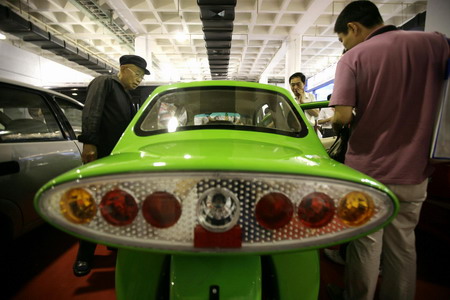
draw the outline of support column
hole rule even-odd
[[[148,80],[153,81],[155,78],[155,70],[153,70],[152,66],[151,39],[146,35],[140,35],[142,36],[137,36],[135,39],[135,54],[140,56],[144,58],[146,60],[147,64],[147,68],[150,72],[151,74],[145,79]]]
[[[285,88],[290,90],[289,82],[289,78],[293,73],[297,72],[301,72],[301,49],[302,51],[301,44],[301,35],[293,36],[287,41],[287,50],[285,62]]]
[[[259,80],[259,84],[260,83],[268,84],[268,76],[266,75],[262,75]]]

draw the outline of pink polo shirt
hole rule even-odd
[[[352,126],[352,132],[346,157],[346,164],[386,184],[418,184],[431,175],[432,168],[429,162],[429,153],[437,107],[444,77],[446,63],[449,56],[449,47],[445,36],[438,33],[410,32],[399,30],[390,31],[376,35],[378,29],[364,41],[345,53],[337,65],[334,87],[330,104],[332,106],[342,105],[355,107],[356,113]]]

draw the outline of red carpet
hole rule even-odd
[[[0,299],[29,300],[60,300],[64,299],[97,300],[105,299],[115,300],[114,281],[115,252],[107,250],[103,245],[96,248],[95,267],[88,276],[78,278],[73,275],[72,266],[78,247],[76,239],[47,225],[43,226],[16,241],[6,254],[2,256],[1,269],[12,275],[2,282],[7,284],[1,289],[7,291],[5,299],[0,295]]]

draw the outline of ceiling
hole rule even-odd
[[[56,37],[96,58],[106,67],[114,70],[118,68],[118,59],[121,55],[135,53],[135,41],[139,41],[137,45],[145,44],[149,46],[152,76],[146,79],[155,82],[167,82],[216,79],[211,60],[212,55],[205,41],[205,17],[208,12],[203,10],[201,18],[199,3],[214,13],[216,17],[223,16],[232,18],[231,23],[232,32],[228,32],[232,38],[230,42],[225,41],[227,59],[220,62],[223,68],[220,78],[249,81],[258,81],[263,77],[273,80],[284,80],[286,71],[286,56],[294,40],[301,49],[300,70],[308,77],[312,76],[336,62],[344,49],[333,32],[334,23],[338,14],[349,1],[315,0],[52,0],[0,0],[0,3],[42,29],[46,30]],[[418,14],[426,10],[427,1],[407,0],[375,0],[386,23],[400,26]],[[94,76],[99,75],[97,71],[65,58],[57,53],[43,49],[38,45],[24,41],[20,36],[6,35],[14,45],[28,50],[77,70]],[[222,3],[229,3],[223,11],[212,9]]]

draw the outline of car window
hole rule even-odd
[[[62,140],[63,136],[54,115],[51,111],[44,98],[39,94],[24,90],[6,86],[0,86],[0,142],[4,143],[30,141],[55,140]]]
[[[152,101],[137,124],[137,134],[145,135],[164,132],[170,132],[184,130],[192,130],[206,128],[219,128],[264,131],[293,135],[298,135],[305,126],[292,104],[284,95],[268,90],[223,86],[217,87],[187,88],[167,92],[162,94]]]
[[[77,136],[81,134],[82,126],[81,128],[82,118],[82,107],[64,99],[63,98],[55,97],[55,99],[59,106],[62,110],[69,122],[72,128]]]

